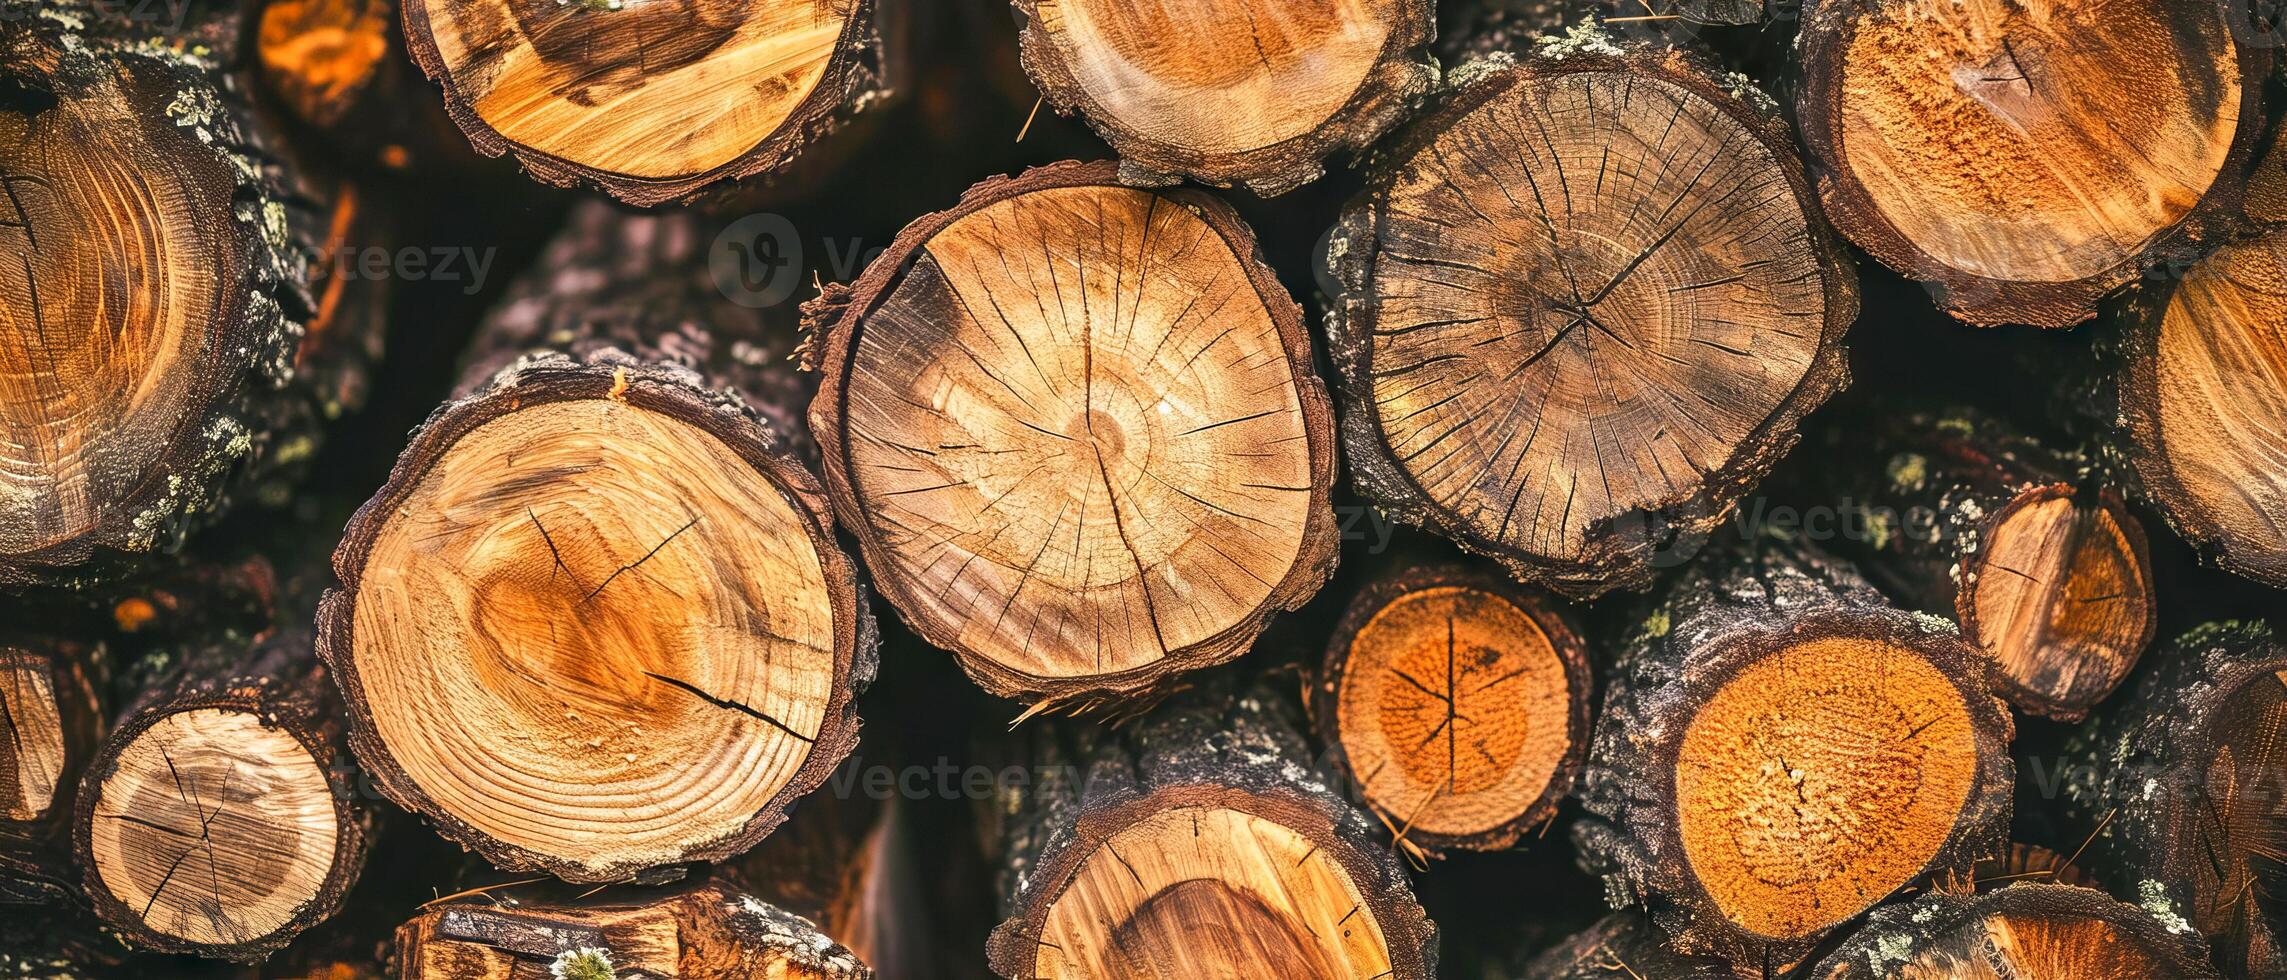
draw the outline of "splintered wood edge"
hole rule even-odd
[[[50,797],[40,812],[24,820],[0,815],[0,836],[6,836],[8,827],[33,828],[54,823],[72,812],[75,793],[82,771],[105,740],[107,720],[89,660],[101,655],[100,647],[47,636],[0,636],[0,671],[30,671],[47,679],[59,740],[60,759]],[[22,716],[0,702],[0,714],[8,714],[17,737],[21,738]],[[17,788],[0,789],[0,799],[7,799]],[[21,758],[13,763],[20,776]]]
[[[1216,636],[1130,670],[1094,676],[1044,677],[1015,670],[964,649],[955,632],[909,614],[910,588],[862,510],[849,470],[845,404],[848,369],[864,319],[889,297],[933,237],[962,217],[1007,199],[1045,189],[1094,186],[1121,187],[1117,163],[1065,161],[1031,168],[1014,177],[992,177],[969,188],[953,208],[914,220],[850,286],[829,286],[826,295],[806,305],[807,361],[821,376],[807,419],[820,452],[824,482],[836,513],[859,545],[876,587],[892,603],[907,626],[937,648],[952,651],[970,679],[994,696],[1035,701],[1034,709],[1152,699],[1184,672],[1229,661],[1243,653],[1277,613],[1301,608],[1331,576],[1339,553],[1331,501],[1335,467],[1335,424],[1331,401],[1316,371],[1301,310],[1269,268],[1251,231],[1227,204],[1204,192],[1180,187],[1148,191],[1185,206],[1216,231],[1246,273],[1287,351],[1311,456],[1311,494],[1299,549],[1289,570],[1256,611]]]
[[[835,768],[856,748],[860,722],[853,703],[859,689],[871,680],[878,662],[877,635],[850,561],[833,537],[833,515],[822,503],[817,481],[803,466],[769,448],[760,421],[744,413],[731,414],[672,376],[591,366],[550,366],[525,369],[511,382],[441,407],[424,424],[394,465],[387,483],[351,517],[332,560],[339,586],[328,590],[317,611],[316,651],[342,693],[350,723],[349,745],[388,799],[428,820],[442,836],[473,850],[502,871],[540,870],[570,882],[622,881],[652,865],[617,862],[599,868],[496,840],[436,804],[413,780],[378,734],[355,661],[353,613],[366,559],[383,528],[428,473],[460,439],[486,423],[539,403],[611,398],[688,423],[736,455],[772,485],[805,521],[833,606],[835,648],[831,692],[807,755],[788,782],[738,832],[686,850],[680,861],[718,861],[745,851],[781,825],[795,802],[824,784]]]
[[[1998,280],[1956,270],[1920,249],[1890,222],[1856,179],[1838,179],[1834,173],[1849,170],[1841,153],[1844,118],[1840,88],[1844,57],[1863,15],[1897,0],[1877,0],[1873,3],[1819,3],[1808,12],[1796,40],[1800,82],[1795,105],[1803,148],[1822,164],[1817,188],[1829,222],[1883,265],[1944,290],[1937,304],[1960,321],[1982,328],[2014,323],[2045,328],[2068,328],[2094,317],[2099,299],[2143,274],[2142,258],[2182,243],[2222,239],[2237,231],[2246,170],[2266,128],[2261,96],[2273,62],[2268,48],[2233,37],[2242,83],[2239,128],[2215,180],[2201,200],[2172,228],[2154,237],[2142,252],[2097,275],[2064,282]],[[2219,3],[2219,14],[2230,24],[2230,12]]]
[[[1175,174],[1220,188],[1241,182],[1261,197],[1277,196],[1320,177],[1326,157],[1344,151],[1362,153],[1436,87],[1439,72],[1426,50],[1435,37],[1434,4],[1425,0],[1400,0],[1401,11],[1377,59],[1346,103],[1309,132],[1266,146],[1235,153],[1204,152],[1177,146],[1136,133],[1117,122],[1081,85],[1042,28],[1037,10],[1040,0],[1012,0],[1020,23],[1018,39],[1021,64],[1048,103],[1063,115],[1079,114],[1124,162],[1158,174]]]
[[[713,185],[778,170],[864,107],[875,96],[887,94],[882,67],[886,57],[876,25],[876,0],[855,0],[822,77],[814,89],[768,135],[738,157],[704,172],[665,179],[642,178],[603,171],[510,141],[482,118],[460,91],[429,27],[427,4],[460,2],[456,0],[405,0],[400,15],[408,54],[424,76],[441,88],[446,113],[478,152],[489,158],[511,154],[532,178],[554,187],[592,186],[627,204],[642,207],[693,201]]]
[[[1124,829],[1161,811],[1188,806],[1227,808],[1283,826],[1318,844],[1315,852],[1330,855],[1348,877],[1381,930],[1392,971],[1383,980],[1429,980],[1437,929],[1412,895],[1403,871],[1390,853],[1365,847],[1345,836],[1341,803],[1330,796],[1317,797],[1284,787],[1243,788],[1208,784],[1162,786],[1145,795],[1131,792],[1114,802],[1086,806],[1068,827],[1056,831],[1027,874],[1021,907],[994,929],[987,942],[987,957],[993,973],[1010,978],[1033,978],[1033,955],[1051,910],[1088,859]]]
[[[1559,804],[1569,796],[1592,742],[1593,677],[1584,643],[1564,614],[1538,596],[1510,581],[1456,566],[1413,568],[1373,582],[1351,599],[1329,640],[1320,677],[1310,686],[1307,704],[1314,731],[1342,768],[1353,796],[1395,828],[1403,826],[1408,815],[1392,813],[1366,794],[1363,782],[1350,767],[1340,729],[1339,695],[1351,646],[1361,628],[1394,600],[1425,589],[1452,586],[1485,592],[1510,603],[1541,628],[1562,666],[1570,694],[1568,746],[1542,793],[1516,815],[1496,826],[1472,834],[1444,834],[1410,826],[1399,837],[1432,853],[1455,849],[1490,851],[1509,849],[1538,824],[1553,818]]]
[[[1338,289],[1327,301],[1326,328],[1342,400],[1341,441],[1355,486],[1394,519],[1441,534],[1470,553],[1494,560],[1514,576],[1573,600],[1589,600],[1615,589],[1642,589],[1656,575],[1647,555],[1613,540],[1613,528],[1621,519],[1641,514],[1641,509],[1590,526],[1582,559],[1567,561],[1526,554],[1486,537],[1448,514],[1397,461],[1381,436],[1383,427],[1373,390],[1370,356],[1378,310],[1372,282],[1383,210],[1398,169],[1458,120],[1522,82],[1584,72],[1635,72],[1659,77],[1708,102],[1769,148],[1805,218],[1806,241],[1825,275],[1825,318],[1814,357],[1792,392],[1733,449],[1731,462],[1706,473],[1697,492],[1659,507],[1657,523],[1683,544],[1716,530],[1735,502],[1799,441],[1798,425],[1806,415],[1850,384],[1844,334],[1859,314],[1859,290],[1854,268],[1823,216],[1788,127],[1773,103],[1759,106],[1721,86],[1712,64],[1683,50],[1632,48],[1615,54],[1584,50],[1469,66],[1469,77],[1376,154],[1364,192],[1345,207],[1329,237],[1327,270]]]
[[[1870,980],[1897,975],[1893,971],[1912,962],[1916,954],[1991,916],[2066,920],[2110,926],[2171,973],[2160,974],[2179,980],[2204,980],[2218,975],[2208,960],[2204,942],[2195,932],[2173,932],[2145,908],[2118,901],[2100,890],[2068,884],[2018,883],[1979,895],[1933,893],[1910,901],[1881,907],[1805,975],[1823,980]],[[2102,956],[2108,946],[2089,946],[2085,951],[2092,956]]]
[[[316,712],[287,699],[288,710],[280,712],[280,700],[250,696],[244,685],[237,689],[170,701],[159,709],[140,712],[113,732],[88,766],[77,791],[72,828],[74,860],[89,880],[83,894],[104,922],[140,948],[163,953],[189,954],[256,964],[283,948],[297,935],[333,916],[361,873],[371,843],[354,776],[323,737]],[[332,861],[319,892],[280,926],[258,937],[234,944],[199,943],[156,931],[144,923],[140,910],[128,907],[103,883],[93,852],[93,824],[106,782],[116,773],[120,754],[145,732],[171,716],[201,710],[218,710],[250,715],[292,737],[322,769],[334,804],[336,839]]]
[[[1637,750],[1648,753],[1647,772],[1674,774],[1695,713],[1743,671],[1789,648],[1824,640],[1885,643],[1913,652],[1935,669],[1959,695],[1976,748],[1976,771],[1951,829],[1921,868],[1898,888],[1934,878],[1971,874],[1978,860],[2005,851],[2016,771],[2009,750],[2016,729],[2004,703],[1986,688],[1987,656],[1968,642],[1948,632],[1937,632],[1909,613],[1857,610],[1825,612],[1780,628],[1754,627],[1728,632],[1713,641],[1721,646],[1686,672],[1681,683],[1659,695],[1675,716],[1656,742]],[[1821,938],[1846,925],[1848,918],[1806,937],[1759,936],[1729,922],[1686,860],[1673,778],[1662,778],[1637,789],[1621,822],[1630,837],[1651,847],[1634,870],[1658,893],[1673,898],[1681,908],[1655,910],[1655,917],[1671,935],[1675,949],[1686,954],[1719,956],[1735,963],[1792,963],[1813,951]]]
[[[2066,701],[2026,685],[2005,670],[1995,669],[1988,676],[1995,693],[2023,711],[2069,724],[2083,720],[2094,706],[2111,696],[2127,678],[2155,638],[2158,625],[2158,605],[2151,575],[2148,541],[2140,522],[2117,493],[2108,488],[2097,491],[2089,502],[2110,516],[2127,546],[2129,562],[2145,576],[2142,597],[2144,624],[2138,635],[2121,651],[2122,663],[2107,683],[2080,700]],[[1979,529],[1977,552],[1963,555],[1954,567],[1957,585],[1953,609],[1964,636],[1980,643],[1981,633],[1976,600],[1976,584],[1982,581],[1996,531],[2020,509],[2046,501],[2074,497],[2077,489],[2067,484],[2046,484],[2022,490],[2003,507],[1988,514]]]

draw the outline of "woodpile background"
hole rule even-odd
[[[2027,978],[2287,978],[2287,518],[2287,179],[2271,5],[2235,0],[463,0],[0,0],[0,976],[362,978]]]

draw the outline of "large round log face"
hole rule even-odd
[[[95,793],[85,847],[93,888],[103,889],[101,899],[124,906],[146,929],[189,943],[218,947],[255,943],[287,926],[330,885],[341,830],[329,775],[297,736],[247,710],[199,708],[165,715],[115,749],[115,758],[93,772],[89,791]]]
[[[1914,650],[1881,640],[1836,637],[1793,644],[1747,664],[1713,692],[1689,721],[1675,758],[1676,831],[1692,872],[1717,912],[1744,931],[1777,939],[1811,935],[1845,921],[1919,875],[1949,842],[1981,773],[1977,726],[1956,683]]]
[[[36,63],[1,70],[0,97],[0,558],[93,542],[127,548],[157,532],[135,522],[166,490],[158,473],[175,460],[185,429],[233,394],[230,376],[248,358],[239,313],[249,294],[242,277],[249,258],[231,209],[235,178],[223,156],[197,136],[201,112],[221,111],[194,99],[175,102],[173,90],[123,60],[92,76],[42,89]]]
[[[1113,832],[1085,856],[1046,911],[1031,975],[1040,978],[1140,977],[1165,978],[1263,976],[1287,979],[1386,976],[1392,963],[1375,915],[1358,914],[1366,901],[1341,863],[1309,837],[1270,819],[1232,807],[1204,804],[1160,809]]]
[[[375,731],[406,778],[437,807],[501,844],[560,858],[591,875],[677,860],[693,848],[734,836],[787,785],[808,758],[834,690],[837,607],[823,574],[812,515],[711,433],[659,411],[611,397],[542,401],[495,417],[452,441],[398,501],[365,554],[352,612],[352,663]]]

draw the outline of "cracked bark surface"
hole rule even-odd
[[[1889,412],[1836,428],[1829,450],[1842,463],[1821,472],[1822,485],[1852,508],[1837,546],[1903,606],[1955,618],[1968,638],[1993,657],[1995,691],[2022,711],[2077,722],[2124,681],[2151,640],[2157,621],[2155,587],[2142,526],[2120,493],[2122,479],[2092,453],[2068,444],[2048,445],[1980,412],[1949,411]]]
[[[715,0],[674,4],[533,0],[407,0],[403,13],[410,55],[443,88],[445,108],[476,148],[490,157],[510,153],[537,179],[560,187],[587,183],[639,207],[691,199],[715,183],[776,171],[867,103],[885,94],[874,0],[767,0],[751,4]]]
[[[1835,227],[1886,265],[1931,286],[1939,305],[1968,323],[2067,327],[2093,316],[2098,298],[2137,277],[2147,254],[2177,242],[2195,242],[2231,228],[2245,166],[2262,126],[2260,87],[2272,64],[2268,46],[2235,36],[2243,13],[2216,2],[2075,0],[2031,6],[1998,1],[1883,0],[1871,3],[1818,3],[1811,8],[1796,45],[1803,80],[1796,105],[1806,147],[1821,164],[1819,190]]]
[[[1550,819],[1572,784],[1589,742],[1591,681],[1585,645],[1549,602],[1499,577],[1461,566],[1411,568],[1376,581],[1356,595],[1333,633],[1320,676],[1312,689],[1312,711],[1321,740],[1340,749],[1339,759],[1356,794],[1409,844],[1432,853],[1451,848],[1498,850],[1512,846],[1537,824]]]
[[[0,585],[75,583],[115,572],[138,556],[168,548],[219,509],[225,492],[270,469],[273,451],[310,435],[316,418],[343,408],[332,372],[358,363],[302,356],[302,336],[319,312],[310,267],[323,208],[272,151],[232,78],[198,56],[168,49],[82,5],[13,3],[0,27],[0,483]]]
[[[1804,974],[1807,980],[2140,980],[2159,977],[2206,980],[2218,977],[2195,936],[2172,930],[2147,909],[2114,900],[2099,890],[2057,884],[2021,883],[1980,895],[1932,894],[1877,910],[1855,933]]]
[[[484,323],[462,398],[441,407],[412,439],[385,486],[353,519],[334,558],[341,584],[319,612],[321,648],[350,705],[354,748],[385,794],[503,869],[539,869],[572,881],[621,881],[650,866],[731,857],[778,827],[791,803],[819,785],[856,743],[855,696],[876,673],[875,635],[850,560],[838,549],[822,493],[769,421],[791,415],[783,398],[800,387],[781,358],[792,345],[791,323],[726,300],[697,256],[711,233],[694,214],[627,215],[597,203],[580,209],[534,273]]]
[[[1252,235],[1226,205],[1198,191],[1125,188],[1110,163],[1060,163],[975,185],[954,209],[915,221],[853,286],[833,286],[804,309],[821,384],[810,415],[835,507],[858,540],[877,584],[918,634],[957,655],[966,673],[990,692],[1061,707],[1115,701],[1155,688],[1179,672],[1237,657],[1274,613],[1301,605],[1330,573],[1337,543],[1329,501],[1334,455],[1331,410],[1314,372],[1299,309],[1257,256]]]
[[[2287,652],[2260,622],[2221,622],[2195,628],[2150,655],[2154,662],[2135,688],[2118,698],[2067,746],[2060,774],[2067,827],[2089,837],[2084,862],[2112,892],[2209,936],[2216,962],[2229,976],[2276,977],[2287,971],[2287,953],[2281,841],[2287,838]]]
[[[421,914],[397,928],[394,953],[398,980],[534,980],[544,977],[680,978],[684,980],[868,980],[875,974],[849,950],[823,935],[812,922],[719,884],[711,883],[660,892],[632,892],[562,905],[447,905]]]
[[[1626,47],[1586,27],[1521,59],[1492,58],[1455,70],[1456,88],[1380,157],[1365,194],[1347,209],[1332,233],[1325,261],[1337,285],[1327,322],[1344,402],[1343,441],[1360,490],[1403,520],[1430,528],[1500,562],[1517,576],[1577,598],[1646,585],[1661,554],[1677,540],[1709,530],[1794,442],[1798,420],[1848,382],[1840,336],[1857,314],[1856,277],[1825,229],[1784,125],[1767,98],[1673,50]]]
[[[1436,974],[1436,937],[1390,848],[1374,840],[1371,820],[1338,796],[1308,762],[1307,747],[1293,725],[1293,707],[1265,688],[1239,691],[1220,681],[1180,694],[1125,730],[1042,726],[1033,763],[1048,778],[1003,789],[997,807],[1007,816],[1002,895],[1007,919],[994,931],[988,950],[994,971],[1012,980],[1109,977],[1345,977],[1423,980]]]
[[[1308,0],[1304,2],[1169,0],[1140,4],[1116,0],[1015,0],[1023,65],[1048,102],[1065,114],[1077,113],[1123,157],[1122,176],[1138,183],[1165,184],[1185,177],[1221,187],[1241,183],[1262,196],[1274,196],[1318,178],[1329,155],[1362,151],[1435,86],[1438,69],[1425,51],[1434,34],[1434,5],[1426,0]]]
[[[1794,539],[1762,536],[1709,553],[1674,581],[1639,626],[1622,642],[1578,794],[1590,816],[1574,827],[1584,869],[1603,876],[1613,906],[1646,905],[1680,953],[1725,957],[1744,970],[1780,971],[1810,952],[1821,936],[1904,887],[1938,875],[1967,874],[1976,861],[2005,848],[2014,767],[2007,751],[2014,729],[2004,706],[1986,689],[1986,658],[1943,621],[1894,609],[1850,569]]]

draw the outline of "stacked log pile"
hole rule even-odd
[[[239,0],[158,4],[0,0],[0,976],[403,978],[1286,978],[2287,980],[2287,439],[2287,174],[2267,35],[2246,5],[2217,1],[1725,0]]]

